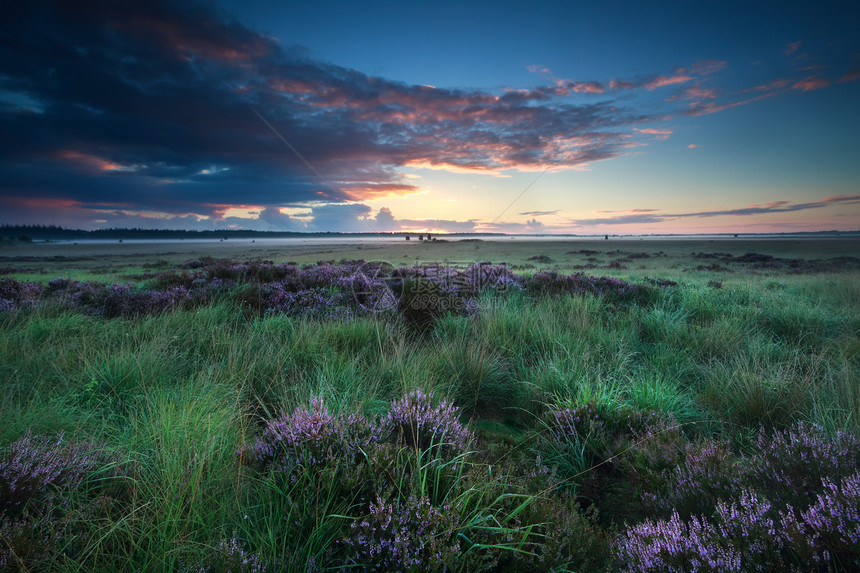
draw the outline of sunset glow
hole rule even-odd
[[[297,10],[288,3],[184,0],[141,8],[133,4],[78,6],[49,2],[40,8],[20,7],[3,26],[9,39],[0,50],[0,115],[4,143],[0,178],[1,224],[53,224],[86,229],[114,227],[366,232],[373,231],[615,234],[777,232],[860,229],[860,41],[851,26],[857,15],[851,6],[811,11],[801,4],[785,8],[777,24],[766,7],[745,7],[742,18],[731,5],[709,9],[707,27],[694,6],[668,3],[655,10],[632,2],[575,8],[565,2],[518,8],[486,3],[380,4],[360,8],[347,3]]]

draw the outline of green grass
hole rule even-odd
[[[261,421],[321,398],[331,412],[361,411],[370,416],[384,415],[392,399],[418,387],[455,402],[480,435],[480,446],[490,460],[527,460],[547,407],[593,404],[601,410],[668,411],[691,435],[739,439],[763,428],[780,429],[802,420],[860,437],[860,281],[857,273],[809,275],[726,275],[722,289],[707,285],[713,274],[683,272],[680,249],[660,244],[670,256],[633,263],[647,268],[628,271],[626,276],[670,276],[683,283],[660,294],[653,304],[617,306],[592,296],[533,299],[520,292],[484,299],[478,317],[442,317],[426,335],[393,320],[316,321],[273,315],[253,318],[227,299],[214,306],[130,320],[105,320],[47,309],[0,316],[0,444],[9,444],[30,430],[102,440],[123,457],[119,466],[131,485],[120,507],[107,517],[89,518],[91,533],[83,550],[53,566],[60,571],[104,569],[175,570],[206,557],[221,540],[236,537],[268,559],[287,559],[286,569],[299,571],[322,558],[349,526],[350,501],[312,473],[289,485],[253,476],[238,461],[237,450],[260,434]],[[511,528],[521,502],[534,503],[544,493],[530,492],[516,502],[461,475],[435,494],[439,503],[456,503],[468,530]],[[400,479],[419,479],[418,491],[439,479],[440,464],[429,464],[419,452],[393,466],[416,465]],[[586,471],[598,460],[556,451],[571,476]],[[529,552],[535,538],[524,536],[504,550]],[[547,248],[549,257],[562,259],[564,254]]]

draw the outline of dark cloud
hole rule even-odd
[[[63,221],[80,221],[79,226],[134,224],[244,225],[268,229],[361,230],[392,228],[399,223],[381,212],[374,217],[359,201],[420,191],[397,171],[405,165],[476,171],[563,169],[620,156],[628,150],[634,126],[668,116],[664,113],[638,113],[608,98],[614,91],[675,86],[688,98],[699,97],[683,113],[699,116],[767,97],[781,89],[813,90],[829,83],[816,76],[799,79],[739,102],[717,103],[716,93],[697,86],[704,77],[725,67],[725,62],[707,60],[667,74],[604,82],[552,79],[551,85],[496,94],[486,90],[444,89],[401,83],[310,58],[301,47],[283,47],[276,40],[248,28],[209,2],[156,0],[140,3],[97,0],[77,3],[50,1],[16,3],[4,8],[0,52],[0,197],[7,206],[0,218],[4,222],[60,220],[53,205],[63,205]],[[309,224],[282,214],[280,207],[314,204]],[[231,205],[260,209],[259,221],[226,216]],[[574,93],[601,97],[603,101],[575,104],[563,98]],[[473,222],[435,221],[440,227],[467,230]],[[154,221],[153,213],[166,214],[163,222]]]
[[[311,207],[312,219],[308,230],[320,232],[330,231],[339,232],[376,232],[380,231],[374,226],[373,221],[370,217],[372,210],[369,206],[355,203],[348,204],[328,204]]]
[[[288,215],[283,213],[278,209],[274,207],[267,207],[260,212],[257,219],[268,227],[264,230],[285,230],[294,231],[305,230],[304,225],[294,220]]]
[[[578,226],[659,223],[676,219],[693,218],[705,218],[723,216],[743,216],[802,211],[821,208],[838,204],[855,204],[860,203],[860,195],[840,195],[822,199],[818,201],[803,203],[792,203],[788,201],[775,201],[767,204],[735,209],[691,212],[685,213],[661,213],[656,209],[639,209],[626,212],[626,214],[603,218],[579,219],[570,222]],[[611,211],[600,211],[606,213],[611,213]]]
[[[522,212],[518,215],[527,216],[535,216],[554,215],[560,212],[560,210],[555,210],[551,211],[532,211]]]
[[[552,102],[555,92],[498,95],[478,90],[449,90],[403,84],[308,58],[301,49],[285,48],[272,39],[247,28],[209,4],[186,1],[134,3],[99,1],[72,4],[58,1],[15,5],[4,13],[4,40],[0,46],[0,137],[2,193],[7,198],[69,199],[81,204],[215,217],[228,205],[271,207],[315,201],[342,202],[416,191],[394,169],[404,165],[444,166],[482,171],[538,167],[550,163],[566,167],[621,154],[625,140],[614,128],[647,118],[605,103],[574,105]]]

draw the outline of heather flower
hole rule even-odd
[[[742,489],[737,500],[730,502],[721,500],[716,502],[717,528],[721,540],[742,556],[743,571],[763,571],[778,570],[782,563],[781,554],[785,541],[778,525],[777,515],[768,501],[752,490]]]
[[[838,485],[844,478],[853,475],[860,463],[860,442],[853,436],[839,431],[833,436],[828,435],[821,427],[803,423],[799,423],[791,428],[768,435],[763,429],[756,442],[757,455],[753,459],[749,479],[756,487],[772,496],[772,501],[777,502],[782,506],[788,504],[799,510],[804,509],[814,502],[821,489],[822,480],[830,480]]]
[[[0,310],[6,310],[10,311],[16,308],[21,308],[35,305],[42,296],[43,289],[38,283],[22,282],[7,278],[2,278],[0,281],[0,301],[7,301],[4,303],[0,303]]]
[[[452,404],[445,401],[433,406],[432,394],[425,394],[421,389],[416,389],[399,400],[394,401],[388,414],[382,421],[382,426],[397,442],[423,449],[437,447],[447,453],[459,454],[468,450],[474,440],[474,434],[460,422],[458,409]]]
[[[732,453],[727,443],[714,440],[707,440],[700,443],[686,445],[683,464],[664,473],[666,491],[652,499],[659,508],[680,512],[683,517],[696,513],[708,515],[716,508],[718,502],[733,499],[741,489],[743,484],[743,469],[738,460]]]
[[[524,283],[526,287],[541,294],[566,294],[579,295],[590,294],[619,302],[636,301],[646,301],[651,295],[651,288],[646,285],[636,285],[617,278],[593,276],[577,273],[570,275],[560,275],[554,271],[542,271],[535,274]]]
[[[349,534],[339,542],[353,552],[346,565],[368,571],[445,571],[454,570],[453,563],[460,552],[460,544],[456,534],[458,527],[458,514],[453,508],[446,506],[439,508],[433,507],[427,498],[410,497],[404,502],[388,502],[381,498],[370,504],[369,514],[353,523]]]
[[[860,569],[860,473],[855,473],[841,481],[840,485],[829,479],[823,479],[823,491],[809,508],[798,515],[790,506],[782,515],[782,523],[792,543],[794,551],[811,562],[810,565],[822,563],[833,565],[840,564],[847,569],[851,566]]]
[[[266,428],[263,434],[252,446],[241,448],[239,452],[247,462],[262,468],[272,467],[289,475],[299,467],[317,467],[328,464],[346,463],[351,464],[359,462],[362,452],[372,444],[380,441],[379,428],[361,415],[353,413],[347,416],[332,416],[317,397],[311,400],[310,409],[298,407],[291,415],[283,415],[277,419],[266,422]]]
[[[38,436],[28,434],[4,448],[0,460],[0,520],[19,514],[27,503],[37,502],[55,492],[74,490],[82,484],[89,474],[106,463],[110,459],[99,444],[64,442],[62,433],[55,437]]]
[[[511,290],[521,290],[521,286],[520,277],[512,272],[508,267],[500,265],[494,265],[487,263],[478,263],[469,266],[464,273],[466,274],[468,289],[477,294],[486,290],[493,290],[500,292]]]
[[[619,570],[643,573],[686,573],[690,571],[712,572],[716,573],[743,572],[741,555],[731,547],[725,547],[718,543],[718,533],[715,527],[702,518],[694,517],[685,523],[677,512],[673,511],[669,520],[648,520],[628,528],[624,535],[615,545],[616,555],[621,564]]]
[[[252,446],[240,451],[248,460],[264,466],[281,466],[285,463],[302,463],[312,466],[322,463],[326,458],[336,432],[335,420],[323,406],[319,399],[313,398],[310,409],[298,408],[290,415],[266,422],[266,428],[262,437]]]

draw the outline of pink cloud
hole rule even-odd
[[[717,90],[710,88],[705,88],[698,86],[694,86],[685,90],[685,96],[690,99],[713,99],[717,97]]]
[[[609,86],[611,90],[616,91],[614,90],[632,89],[636,87],[635,82],[613,79],[609,82]]]
[[[564,87],[569,89],[577,93],[588,93],[601,94],[605,92],[605,89],[602,84],[592,81],[587,82],[568,82],[564,84]]]
[[[824,88],[827,87],[831,84],[831,80],[824,78],[811,76],[792,85],[792,88],[806,92]]]
[[[837,81],[840,83],[845,83],[857,80],[860,76],[860,67],[855,67],[844,75]]]
[[[690,144],[686,147],[689,149],[694,149],[700,147],[700,145],[698,144]]]
[[[674,132],[670,129],[666,129],[648,128],[642,129],[634,128],[635,131],[642,133],[656,135],[670,135]]]
[[[717,71],[724,69],[728,66],[727,62],[718,60],[704,60],[693,64],[690,68],[690,72],[693,74],[702,76],[711,74]]]
[[[792,80],[784,78],[780,79],[773,80],[765,84],[762,84],[742,91],[741,93],[768,91],[777,90],[785,87],[791,84]]]
[[[801,47],[802,43],[801,41],[797,41],[790,43],[785,47],[784,54],[785,56],[789,56],[793,54]]]
[[[634,128],[636,132],[648,135],[653,135],[658,140],[665,140],[669,138],[669,136],[673,134],[673,130],[669,129],[647,128],[642,129]]]
[[[689,106],[690,108],[685,115],[700,116],[713,114],[728,109],[745,105],[775,96],[781,92],[775,91],[771,91],[757,96],[742,100],[721,104],[717,104],[713,102],[691,102]]]
[[[686,75],[677,75],[673,76],[659,76],[653,80],[642,85],[648,90],[653,90],[662,87],[685,83],[694,79],[690,76]]]
[[[613,213],[648,213],[657,212],[661,209],[644,209],[640,208],[640,209],[616,210],[600,210],[596,212],[601,213],[608,214]]]

